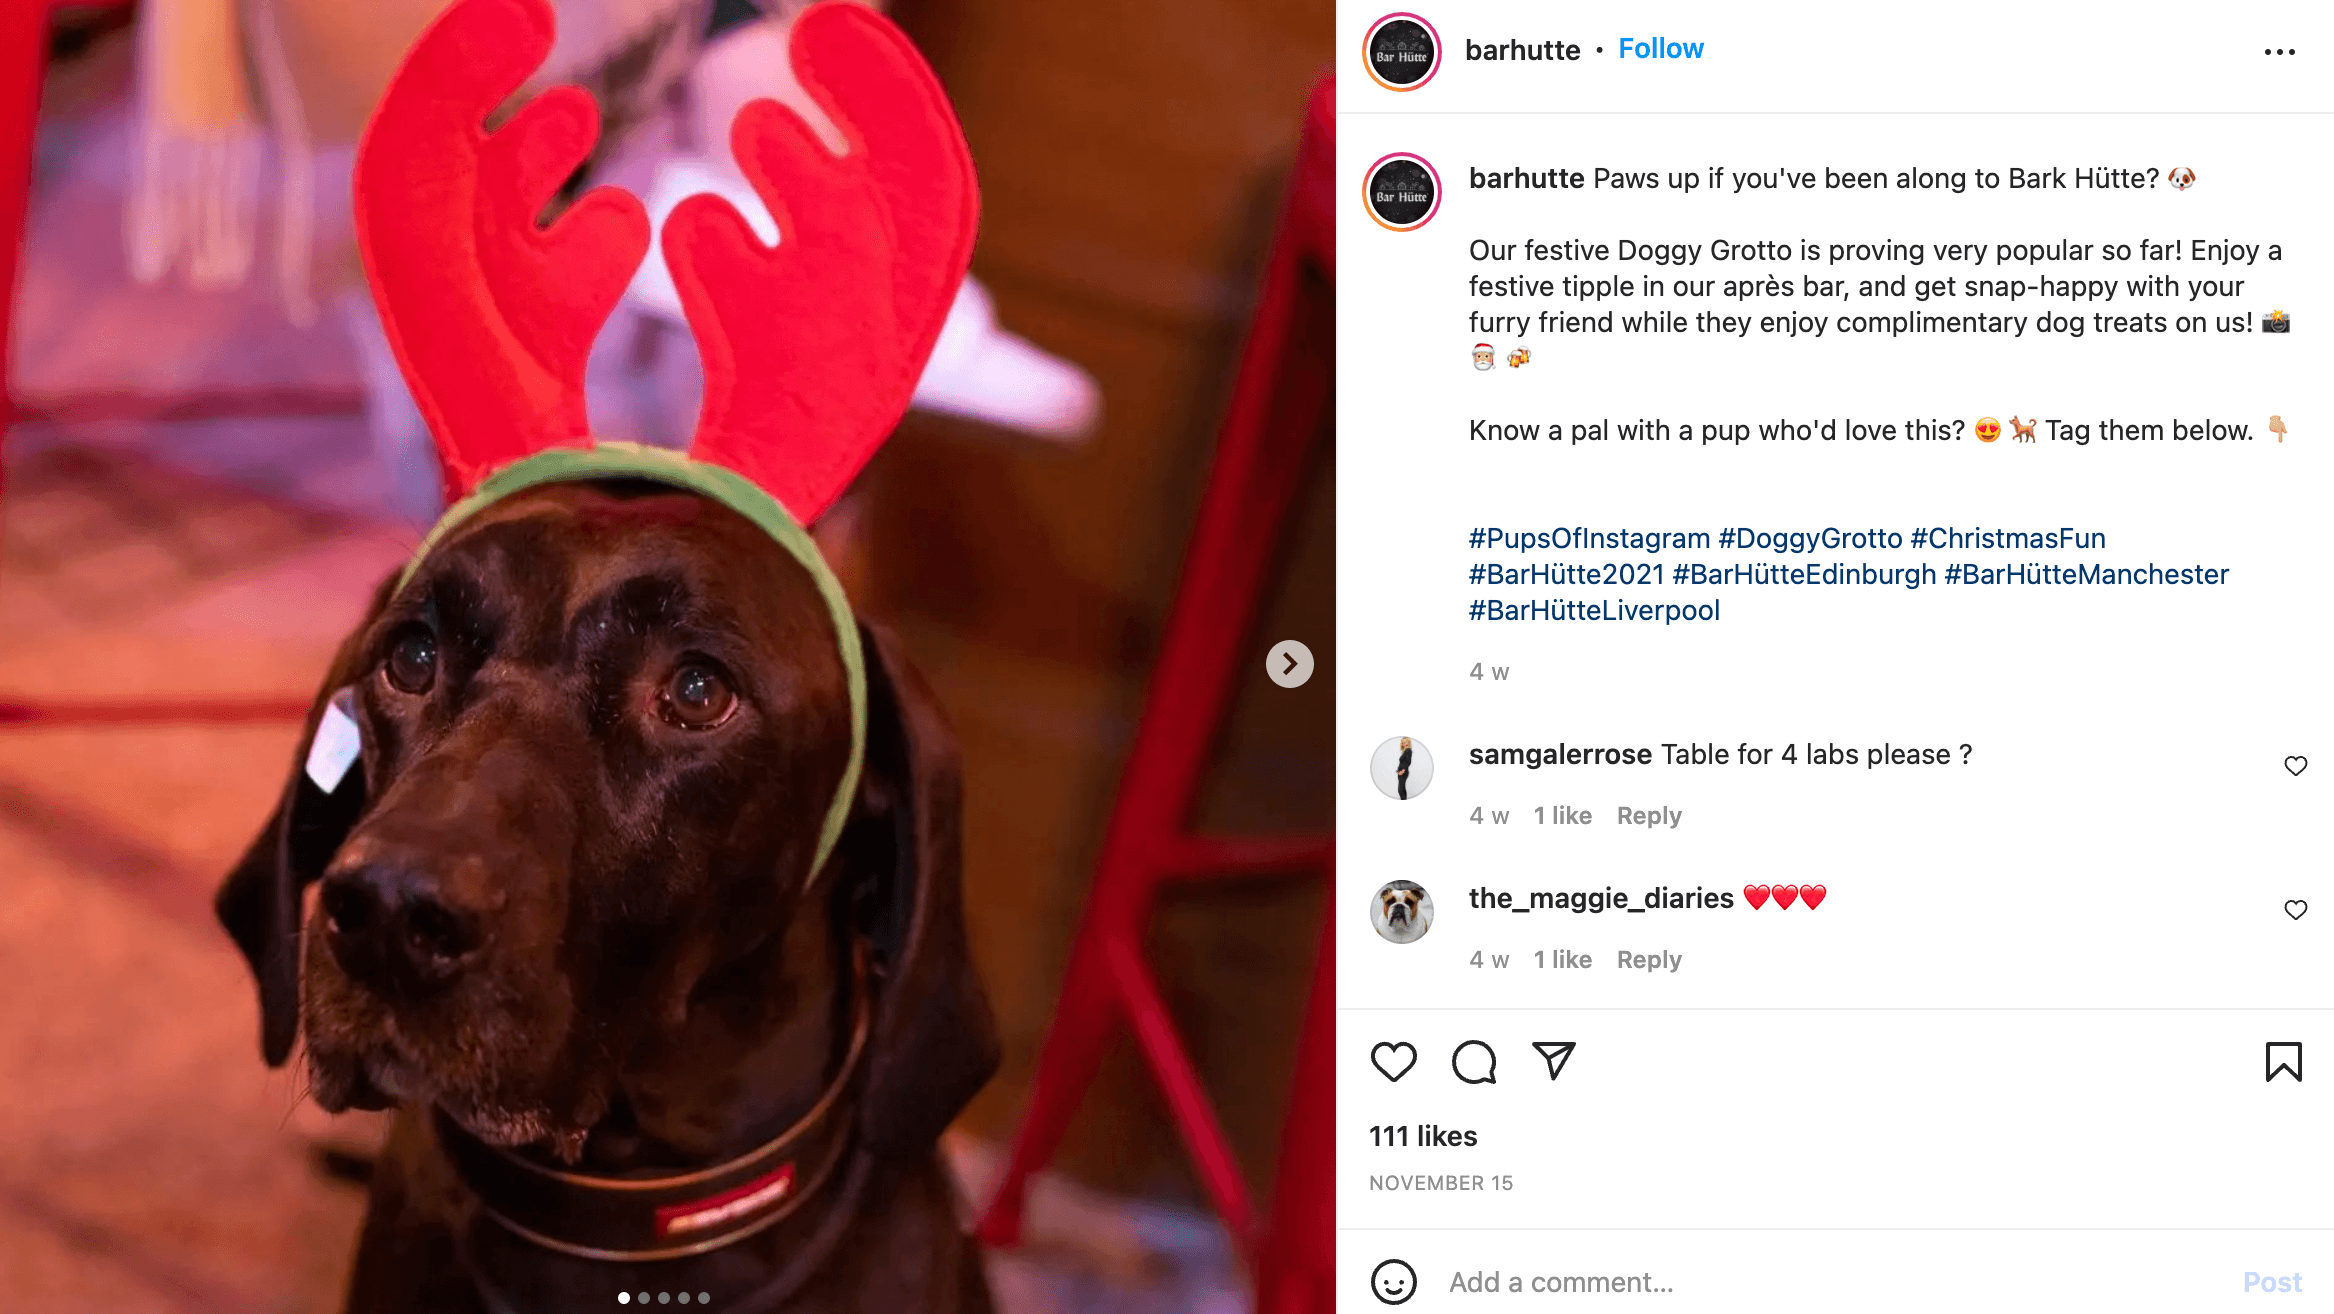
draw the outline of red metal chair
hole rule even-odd
[[[0,290],[9,298],[5,314],[0,314],[0,366],[10,362],[13,312],[33,170],[40,99],[47,60],[51,15],[63,4],[35,2],[0,6]],[[6,377],[0,377],[0,433],[15,417]]]
[[[53,15],[64,10],[123,10],[133,7],[129,0],[15,0],[0,4],[0,293],[8,299],[0,314],[0,438],[25,412],[12,391],[14,307],[23,251],[41,99]],[[307,714],[307,698],[133,700],[96,702],[37,701],[0,697],[0,725],[133,724],[299,720]],[[57,399],[39,409],[44,418],[198,418],[220,415],[345,413],[355,401],[343,394],[321,397],[272,392],[254,397],[212,394],[157,398],[127,398],[113,395]]]
[[[1172,882],[1295,872],[1334,873],[1330,836],[1204,836],[1185,830],[1209,753],[1241,675],[1252,675],[1262,657],[1250,634],[1275,560],[1270,549],[1287,525],[1333,391],[1333,80],[1323,79],[1311,97],[1295,175],[1273,245],[1178,590],[1100,853],[1090,900],[1074,944],[1056,1016],[1040,1056],[1030,1104],[979,1232],[993,1246],[1018,1242],[1027,1178],[1051,1158],[1119,1023],[1128,1026],[1161,1088],[1207,1193],[1256,1276],[1259,1314],[1300,1314],[1332,1308],[1334,954],[1328,916],[1320,939],[1269,1219],[1260,1224],[1225,1133],[1140,949],[1155,892]]]

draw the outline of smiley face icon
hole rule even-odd
[[[1384,1260],[1373,1272],[1371,1282],[1372,1293],[1384,1304],[1397,1305],[1407,1302],[1415,1293],[1418,1287],[1416,1274],[1409,1264],[1399,1259]]]
[[[1980,442],[1989,443],[1997,441],[2002,435],[2002,427],[1998,419],[1988,416],[1976,421],[1974,433]]]

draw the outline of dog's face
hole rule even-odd
[[[259,972],[271,1062],[291,1041],[273,954],[297,952],[299,1013],[315,1099],[328,1109],[429,1101],[493,1143],[573,1142],[604,1113],[627,1054],[686,1014],[690,993],[711,970],[832,902],[806,903],[811,863],[851,747],[847,678],[831,615],[808,571],[759,528],[712,500],[651,485],[555,484],[505,498],[456,528],[347,642],[328,688],[351,686],[363,742],[360,781],[326,796],[296,777],[268,834],[221,892],[221,913]],[[939,900],[933,958],[934,997],[976,1023],[969,1065],[985,1078],[986,1009],[963,958],[955,872],[953,746],[914,745],[906,692],[870,644],[870,762],[861,797],[903,814],[942,777],[934,842],[899,841],[898,898]],[[914,993],[916,973],[895,961],[894,986]],[[298,931],[300,889],[312,880],[317,892]],[[871,850],[848,839],[832,868]]]
[[[1424,890],[1410,881],[1393,882],[1379,891],[1377,906],[1374,911],[1378,929],[1385,938],[1396,943],[1410,943],[1425,934],[1430,911]]]
[[[440,544],[355,641],[364,661],[354,685],[370,801],[325,871],[306,927],[301,1006],[314,1094],[327,1108],[429,1099],[486,1138],[515,1144],[587,1126],[601,1114],[615,1059],[673,1012],[725,941],[765,935],[790,914],[850,748],[845,673],[830,619],[809,573],[744,518],[694,494],[658,490],[628,497],[597,486],[553,485],[491,506]]]

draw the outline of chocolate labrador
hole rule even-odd
[[[397,1107],[350,1280],[349,1314],[602,1310],[665,1291],[727,1310],[982,1311],[991,1307],[978,1251],[961,1229],[937,1139],[995,1067],[995,1028],[967,950],[959,880],[959,760],[931,696],[881,633],[863,628],[868,693],[865,761],[843,830],[821,871],[811,862],[851,746],[845,660],[812,576],[758,527],[711,499],[642,480],[552,484],[511,496],[457,526],[403,583],[392,579],[336,658],[308,727],[312,737],[331,706],[355,725],[362,749],[340,779],[296,769],[273,818],[220,891],[217,911],[258,977],[265,1056],[280,1064],[303,1035],[313,1097],[326,1109]]]

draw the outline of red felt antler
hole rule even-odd
[[[492,135],[483,123],[544,60],[553,45],[554,17],[547,0],[458,0],[426,31],[399,70],[367,128],[356,158],[355,213],[359,243],[390,342],[439,447],[450,501],[501,465],[549,447],[586,440],[583,369],[592,342],[647,250],[649,225],[639,201],[618,189],[594,189],[547,229],[534,222],[556,190],[585,158],[598,132],[598,110],[588,94],[572,86],[546,91]]]
[[[966,145],[938,80],[902,34],[868,9],[831,0],[807,9],[794,22],[790,54],[797,78],[847,136],[849,154],[835,157],[799,118],[768,100],[741,109],[731,134],[737,162],[778,221],[782,236],[776,248],[764,247],[732,206],[712,196],[691,197],[665,223],[664,250],[705,364],[705,399],[692,455],[748,475],[806,524],[828,508],[903,415],[968,263],[978,217],[977,185]]]

